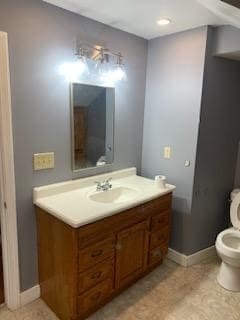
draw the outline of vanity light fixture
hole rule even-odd
[[[69,82],[78,82],[82,80],[89,81],[93,76],[103,84],[109,86],[113,86],[117,82],[126,79],[125,67],[124,67],[122,54],[113,52],[106,48],[102,46],[91,45],[87,44],[79,44],[77,48],[75,56],[77,57],[76,62],[66,63],[61,66],[59,70],[60,74],[65,76],[66,80]],[[89,65],[95,62],[95,67],[91,68],[92,75],[90,75]]]
[[[94,46],[87,44],[83,44],[79,46],[78,51],[79,52],[90,60],[95,61],[95,69],[97,72],[101,82],[109,85],[113,85],[117,82],[126,79],[126,75],[125,68],[123,62],[123,56],[120,52],[116,53],[102,46]]]
[[[121,54],[122,53],[118,53],[115,58],[115,63],[113,64],[111,68],[101,74],[101,81],[107,85],[115,85],[113,84],[119,81],[126,80],[127,77],[126,76],[125,68],[123,62],[123,58]]]
[[[159,19],[157,22],[158,25],[163,26],[169,25],[171,22],[171,20],[167,18],[161,18],[163,19]]]
[[[79,50],[76,55],[76,61],[62,64],[59,69],[59,74],[65,76],[67,82],[77,82],[82,75],[85,74],[89,74],[89,70],[85,55],[83,50]]]
[[[125,67],[123,63],[123,57],[120,52],[119,55],[118,53],[116,60],[117,58],[116,64],[113,66],[115,75],[117,81],[126,80],[126,76]]]
[[[93,56],[92,59],[95,63],[95,70],[100,78],[101,78],[110,71],[109,57],[110,56],[106,55],[105,49],[101,47],[99,47],[99,52],[97,48],[97,52],[96,55]]]
[[[89,70],[86,57],[84,50],[85,49],[79,48],[79,50],[77,54],[76,54],[78,62],[78,63],[82,64],[82,65],[84,69],[84,71],[89,73]]]

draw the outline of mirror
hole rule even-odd
[[[72,148],[73,170],[77,170],[94,167],[97,167],[113,163],[114,153],[114,120],[115,98],[115,92],[114,88],[103,87],[99,86],[76,83],[71,83],[71,102],[72,124]]]

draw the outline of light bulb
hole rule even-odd
[[[112,86],[117,82],[119,81],[126,80],[126,74],[123,65],[120,65],[116,64],[110,69],[104,72],[100,75],[100,79],[104,84]]]
[[[59,67],[59,74],[65,76],[67,82],[75,82],[79,81],[81,76],[86,72],[86,73],[89,72],[87,65],[82,59],[80,59],[75,62],[69,63],[65,63]]]
[[[114,68],[113,73],[113,75],[115,79],[115,81],[120,81],[126,79],[126,73],[123,67],[124,66],[118,65]]]

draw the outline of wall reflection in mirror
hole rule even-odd
[[[73,170],[79,170],[94,167],[104,166],[104,165],[113,163],[114,155],[114,120],[115,98],[115,92],[114,88],[103,87],[99,86],[76,83],[71,83],[71,97],[72,119],[72,148]]]

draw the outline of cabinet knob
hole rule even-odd
[[[92,296],[91,299],[93,301],[97,300],[101,297],[102,293],[100,292],[98,292]]]
[[[98,250],[94,251],[91,255],[93,258],[97,257],[101,255],[102,255],[103,251],[104,250]]]
[[[117,243],[116,246],[116,250],[118,250],[118,251],[122,249],[122,247],[121,243]]]
[[[92,279],[97,279],[101,277],[102,273],[101,271],[94,273],[91,278]]]

